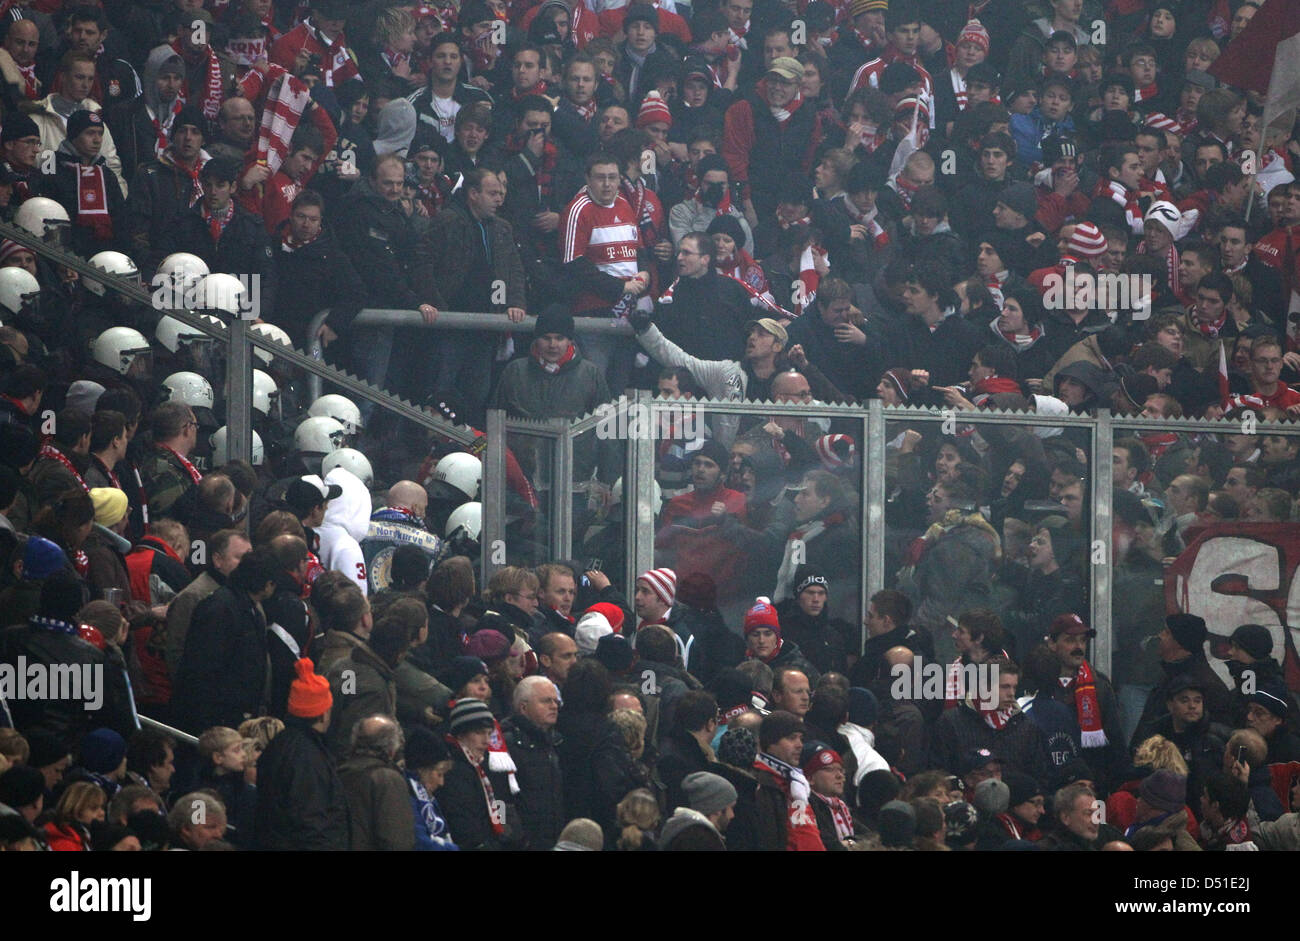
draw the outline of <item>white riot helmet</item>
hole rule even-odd
[[[153,281],[153,287],[167,286],[180,289],[180,297],[173,306],[180,307],[193,306],[192,290],[195,285],[210,273],[207,264],[198,256],[183,252],[178,252],[166,256],[159,265]],[[188,298],[190,303],[181,302]]]
[[[252,407],[265,416],[270,416],[279,394],[278,386],[270,375],[259,369],[253,369]]]
[[[121,252],[111,251],[102,251],[92,256],[88,261],[91,265],[107,273],[139,281],[139,270],[131,258]],[[87,277],[83,279],[83,283],[88,290],[99,296],[104,296],[107,289],[103,283]]]
[[[155,339],[166,349],[172,353],[177,353],[182,343],[216,339],[194,329],[171,315],[166,315],[160,319],[155,331]],[[217,327],[225,327],[220,319],[212,315],[197,315]]]
[[[367,489],[372,488],[374,481],[374,474],[371,464],[364,454],[354,448],[340,448],[330,453],[323,459],[321,472],[322,476],[327,476],[331,470],[339,466],[350,472],[364,483]]]
[[[70,220],[67,211],[55,200],[44,197],[31,197],[23,202],[16,212],[14,219],[16,225],[41,238],[45,242],[56,245],[66,245],[70,237]]]
[[[222,426],[209,439],[212,451],[212,467],[221,467],[229,461],[228,439],[228,426]],[[251,465],[260,466],[264,463],[264,449],[262,440],[257,432],[253,430],[252,437],[252,446]]]
[[[214,391],[208,380],[195,372],[182,371],[171,374],[163,380],[162,386],[169,391],[168,401],[180,401],[194,409],[202,408],[212,409],[214,405]]]
[[[18,315],[26,305],[30,308],[38,302],[40,293],[40,285],[36,278],[24,268],[9,266],[0,269],[0,307],[9,314]]]
[[[308,412],[309,416],[324,416],[333,418],[341,423],[349,436],[355,436],[363,427],[362,417],[358,406],[346,397],[338,394],[327,394],[319,397],[310,406]]]
[[[288,333],[279,327],[268,323],[260,323],[250,327],[249,332],[258,334],[274,342],[281,343],[287,346],[292,346],[292,341]],[[253,347],[253,352],[264,365],[269,365],[274,359],[272,354],[258,347]]]
[[[482,504],[478,502],[468,502],[455,509],[448,518],[445,529],[445,536],[449,539],[454,538],[458,533],[462,533],[470,539],[478,540],[482,527]]]
[[[220,311],[233,317],[241,316],[243,297],[246,289],[238,277],[228,274],[216,273],[203,276],[196,286],[194,302],[197,308]]]
[[[337,450],[343,446],[346,433],[342,425],[335,419],[323,416],[308,417],[299,424],[294,434],[294,446],[297,451],[304,453],[327,455]]]
[[[477,498],[482,477],[482,462],[477,456],[464,452],[459,452],[445,455],[435,467],[430,493],[432,497],[444,499],[466,499],[473,500]]]
[[[138,364],[149,365],[151,351],[148,342],[142,334],[131,328],[118,326],[107,329],[92,342],[92,354],[95,361],[123,375],[137,376],[148,372]]]

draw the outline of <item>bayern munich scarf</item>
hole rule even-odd
[[[460,749],[466,760],[475,771],[483,792],[491,826],[494,835],[499,837],[503,835],[505,830],[504,805],[496,800],[493,788],[484,767],[484,759],[475,760],[455,736],[448,734],[446,737],[448,744]]]
[[[853,838],[854,833],[851,810],[842,799],[814,792],[816,798],[829,808],[836,833],[837,838],[842,841]]]
[[[202,475],[197,469],[193,463],[174,449],[169,446],[162,444],[157,444],[158,448],[172,455],[189,475],[193,483],[197,484],[201,481]]]
[[[76,225],[89,229],[97,240],[106,241],[112,238],[113,232],[112,222],[107,203],[107,192],[103,166],[97,165],[79,166],[78,185],[78,201]]]
[[[289,151],[290,141],[310,100],[310,90],[305,83],[292,75],[282,67],[273,64],[268,68],[267,77],[269,84],[263,109],[256,147],[257,162],[269,168],[272,174],[279,170]]]
[[[1081,731],[1081,743],[1084,748],[1097,748],[1109,744],[1108,739],[1103,729],[1094,674],[1086,660],[1081,663],[1073,682],[1077,721]]]
[[[791,801],[802,801],[806,803],[810,796],[811,790],[807,779],[802,770],[787,763],[770,754],[760,751],[755,760],[755,768],[767,770],[781,779],[788,792]]]
[[[210,121],[216,121],[223,99],[223,79],[220,63],[216,54],[210,46],[205,44],[200,50],[206,56],[204,86],[198,100],[203,114]],[[181,39],[175,39],[171,44],[172,49],[179,55],[185,58]],[[187,88],[190,97],[193,97],[193,90]]]
[[[83,490],[88,494],[90,489],[81,474],[67,457],[59,450],[51,445],[47,444],[41,447],[39,457],[56,461],[65,467],[74,477]]]
[[[558,362],[554,363],[550,363],[544,360],[538,351],[536,342],[530,350],[530,354],[534,360],[543,370],[549,374],[553,374],[558,373],[563,366],[573,359],[576,354],[576,349],[571,342]]]

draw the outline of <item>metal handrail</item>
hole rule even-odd
[[[142,714],[138,715],[142,727],[168,735],[181,743],[197,748],[199,741],[197,737]]]

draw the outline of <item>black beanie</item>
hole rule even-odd
[[[730,236],[736,244],[737,251],[744,248],[748,242],[743,228],[736,217],[728,214],[715,216],[705,231],[710,235],[721,233]]]
[[[1196,615],[1183,613],[1176,613],[1167,616],[1165,620],[1166,625],[1175,641],[1184,649],[1193,653],[1201,650],[1208,633],[1207,625],[1204,619]]]
[[[565,305],[556,303],[547,306],[537,318],[534,330],[534,337],[537,338],[549,333],[559,334],[568,339],[573,340],[575,331],[573,316]]]
[[[47,578],[41,588],[39,606],[39,615],[70,623],[75,623],[77,613],[86,601],[82,582],[75,574],[65,569],[57,572]]]

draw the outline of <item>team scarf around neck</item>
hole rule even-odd
[[[183,108],[185,101],[183,96],[178,95],[174,100],[166,120],[162,121],[159,116],[154,116],[151,109],[149,113],[156,136],[155,149],[155,154],[160,160],[169,148],[169,136],[175,117]]]
[[[816,798],[829,808],[837,837],[841,841],[853,838],[854,833],[851,809],[842,799],[817,792],[813,792]]]
[[[529,353],[536,363],[548,374],[558,373],[563,366],[573,359],[576,354],[576,348],[571,342],[558,362],[552,363],[545,361],[541,356],[535,341]]]
[[[811,791],[808,781],[802,770],[787,763],[770,754],[760,751],[756,758],[755,763],[756,768],[762,768],[768,770],[782,779],[784,786],[788,789],[790,800],[795,801],[802,801],[806,802],[809,798]]]
[[[22,76],[24,81],[24,86],[23,91],[24,97],[30,100],[37,100],[40,96],[39,92],[40,86],[36,73],[36,67],[35,63],[25,67],[14,63]]]
[[[202,186],[200,174],[203,161],[202,154],[194,163],[192,167],[187,167],[175,160],[172,150],[168,149],[159,158],[161,163],[175,168],[186,174],[190,178],[191,190],[188,205],[191,208],[202,199],[204,192]]]
[[[1042,329],[1038,326],[1031,327],[1028,333],[1014,333],[1002,331],[996,327],[997,319],[993,321],[994,328],[1005,341],[1015,346],[1018,351],[1027,350],[1042,337]]]
[[[1073,680],[1077,722],[1081,731],[1081,743],[1084,748],[1097,748],[1109,744],[1108,739],[1103,729],[1097,692],[1093,671],[1085,659],[1081,664]]]
[[[113,226],[107,203],[107,191],[103,166],[98,164],[78,165],[78,200],[76,225],[90,230],[97,241],[107,241],[113,237]]]
[[[659,233],[654,219],[652,202],[648,194],[650,192],[643,179],[639,179],[634,182],[624,177],[620,185],[620,193],[627,201],[636,215],[643,245],[652,246],[659,241]]]
[[[211,46],[205,44],[201,50],[205,57],[205,79],[199,103],[205,117],[210,121],[216,121],[224,97],[222,72],[219,60]],[[177,39],[170,44],[177,54],[185,58],[181,41]]]
[[[72,463],[60,450],[49,444],[44,444],[40,450],[40,457],[56,461],[64,466],[74,477],[83,490],[88,494],[90,489],[81,474]]]
[[[92,455],[92,459],[97,463],[105,475],[109,480],[113,488],[123,490],[120,480],[113,469],[111,468],[97,456]]]
[[[475,760],[455,736],[448,734],[446,737],[448,744],[460,749],[466,760],[475,770],[482,788],[493,834],[498,837],[504,834],[505,826],[503,806],[498,803],[495,797],[494,791],[484,766],[486,762],[485,758]]]
[[[221,214],[214,214],[205,203],[201,207],[201,213],[208,226],[209,234],[213,241],[214,246],[218,243],[225,228],[233,218],[235,209],[233,199]]]
[[[193,483],[197,484],[201,481],[202,475],[190,461],[170,446],[163,444],[157,444],[159,449],[169,453],[175,458],[188,473]]]
[[[539,161],[531,152],[526,150],[528,136],[521,137],[513,132],[505,139],[504,148],[508,154],[524,154],[529,165],[533,167],[539,194],[542,198],[551,196],[553,188],[554,172],[558,157],[558,149],[553,140],[547,138],[544,143],[542,156]]]
[[[1014,715],[1020,711],[1018,704],[1014,703],[1009,707],[1003,709],[979,710],[980,716],[989,727],[996,731],[1002,730]]]
[[[769,105],[770,112],[779,124],[784,124],[800,106],[803,102],[801,91],[783,108],[776,107]]]

